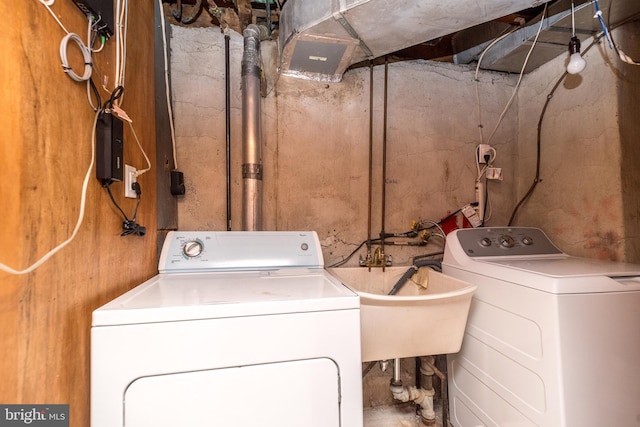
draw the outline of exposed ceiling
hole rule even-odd
[[[567,54],[569,41],[572,35],[571,0],[560,0],[549,4],[535,48],[527,64],[525,72],[530,72],[546,62],[562,54]],[[492,47],[483,58],[481,68],[490,70],[519,73],[537,33],[544,8],[536,8],[537,15],[528,20],[528,24]],[[453,36],[452,49],[452,62],[461,64],[475,61],[481,52],[495,36],[497,31],[505,31],[504,24],[494,21],[473,28],[460,31]],[[599,21],[595,17],[595,7],[592,1],[582,0],[574,0],[575,35],[583,42],[602,31]],[[603,18],[609,27],[613,27],[627,19],[640,17],[640,0],[599,0],[599,5]],[[481,43],[482,37],[473,34],[483,30],[493,34]]]
[[[279,34],[285,72],[292,61],[314,57],[315,63],[299,65],[301,70],[311,67],[311,79],[320,76],[319,80],[338,80],[346,69],[368,65],[370,59],[375,62],[420,59],[434,60],[465,64],[476,61],[487,45],[501,34],[514,30],[514,32],[493,46],[482,59],[481,69],[519,73],[539,28],[545,7],[544,0],[394,0],[394,9],[388,10],[389,1],[383,0],[273,0],[196,0],[166,0],[175,20],[188,25],[194,23],[227,26],[240,33],[250,22],[266,25],[272,28],[274,40]],[[571,0],[548,1],[541,33],[524,72],[529,72],[557,56],[568,52],[568,42],[572,35]],[[604,21],[611,27],[626,20],[640,18],[640,0],[598,0]],[[575,35],[583,41],[603,31],[595,16],[594,0],[574,0]],[[339,70],[325,71],[322,67],[333,67]],[[343,55],[332,60],[332,53]],[[351,55],[345,59],[345,51]],[[518,10],[526,6],[535,6]]]

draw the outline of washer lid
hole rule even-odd
[[[480,289],[488,278],[531,288],[555,294],[578,294],[640,291],[640,265],[627,264],[567,256],[560,258],[510,258],[506,257],[489,259],[481,259],[473,260],[463,266],[448,265],[443,262],[443,271],[447,274],[460,278],[477,285]],[[468,272],[462,276],[457,275],[460,270]]]
[[[565,277],[591,277],[596,276],[619,277],[640,276],[640,265],[622,263],[586,258],[566,256],[561,258],[531,259],[522,258],[518,259],[503,259],[484,260],[485,262],[545,276],[560,278]]]
[[[359,308],[359,297],[322,269],[285,269],[281,270],[204,273],[181,273],[159,274],[103,306],[93,312],[93,326],[100,326],[147,323],[277,314],[323,311]]]

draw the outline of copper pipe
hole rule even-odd
[[[383,105],[384,109],[383,116],[383,132],[382,165],[382,195],[381,206],[382,210],[381,215],[381,230],[380,234],[381,242],[380,244],[383,258],[382,269],[385,270],[386,256],[384,249],[386,231],[385,233],[386,199],[386,169],[387,147],[387,127],[388,105],[388,57],[385,57],[384,86],[384,98]]]

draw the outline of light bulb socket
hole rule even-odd
[[[580,53],[580,49],[581,45],[580,40],[575,36],[574,36],[570,39],[569,46],[569,50],[570,54]]]

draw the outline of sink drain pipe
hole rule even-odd
[[[261,76],[260,41],[268,38],[268,30],[263,26],[251,24],[243,31],[244,41],[244,49],[242,61],[241,79],[242,83],[242,114],[243,158],[242,170],[243,184],[242,229],[246,231],[258,231],[262,229],[262,185],[263,171],[261,153],[261,125],[260,102]]]
[[[400,377],[400,359],[394,359],[394,369],[393,378],[390,384],[390,390],[394,398],[402,402],[407,402],[412,401],[420,406],[420,413],[423,424],[428,425],[435,425],[436,417],[433,400],[435,393],[432,384],[432,377],[434,372],[432,363],[421,363],[420,372],[423,376],[423,384],[420,388],[413,386],[403,386]],[[432,361],[434,356],[423,356],[420,361],[424,359]]]

